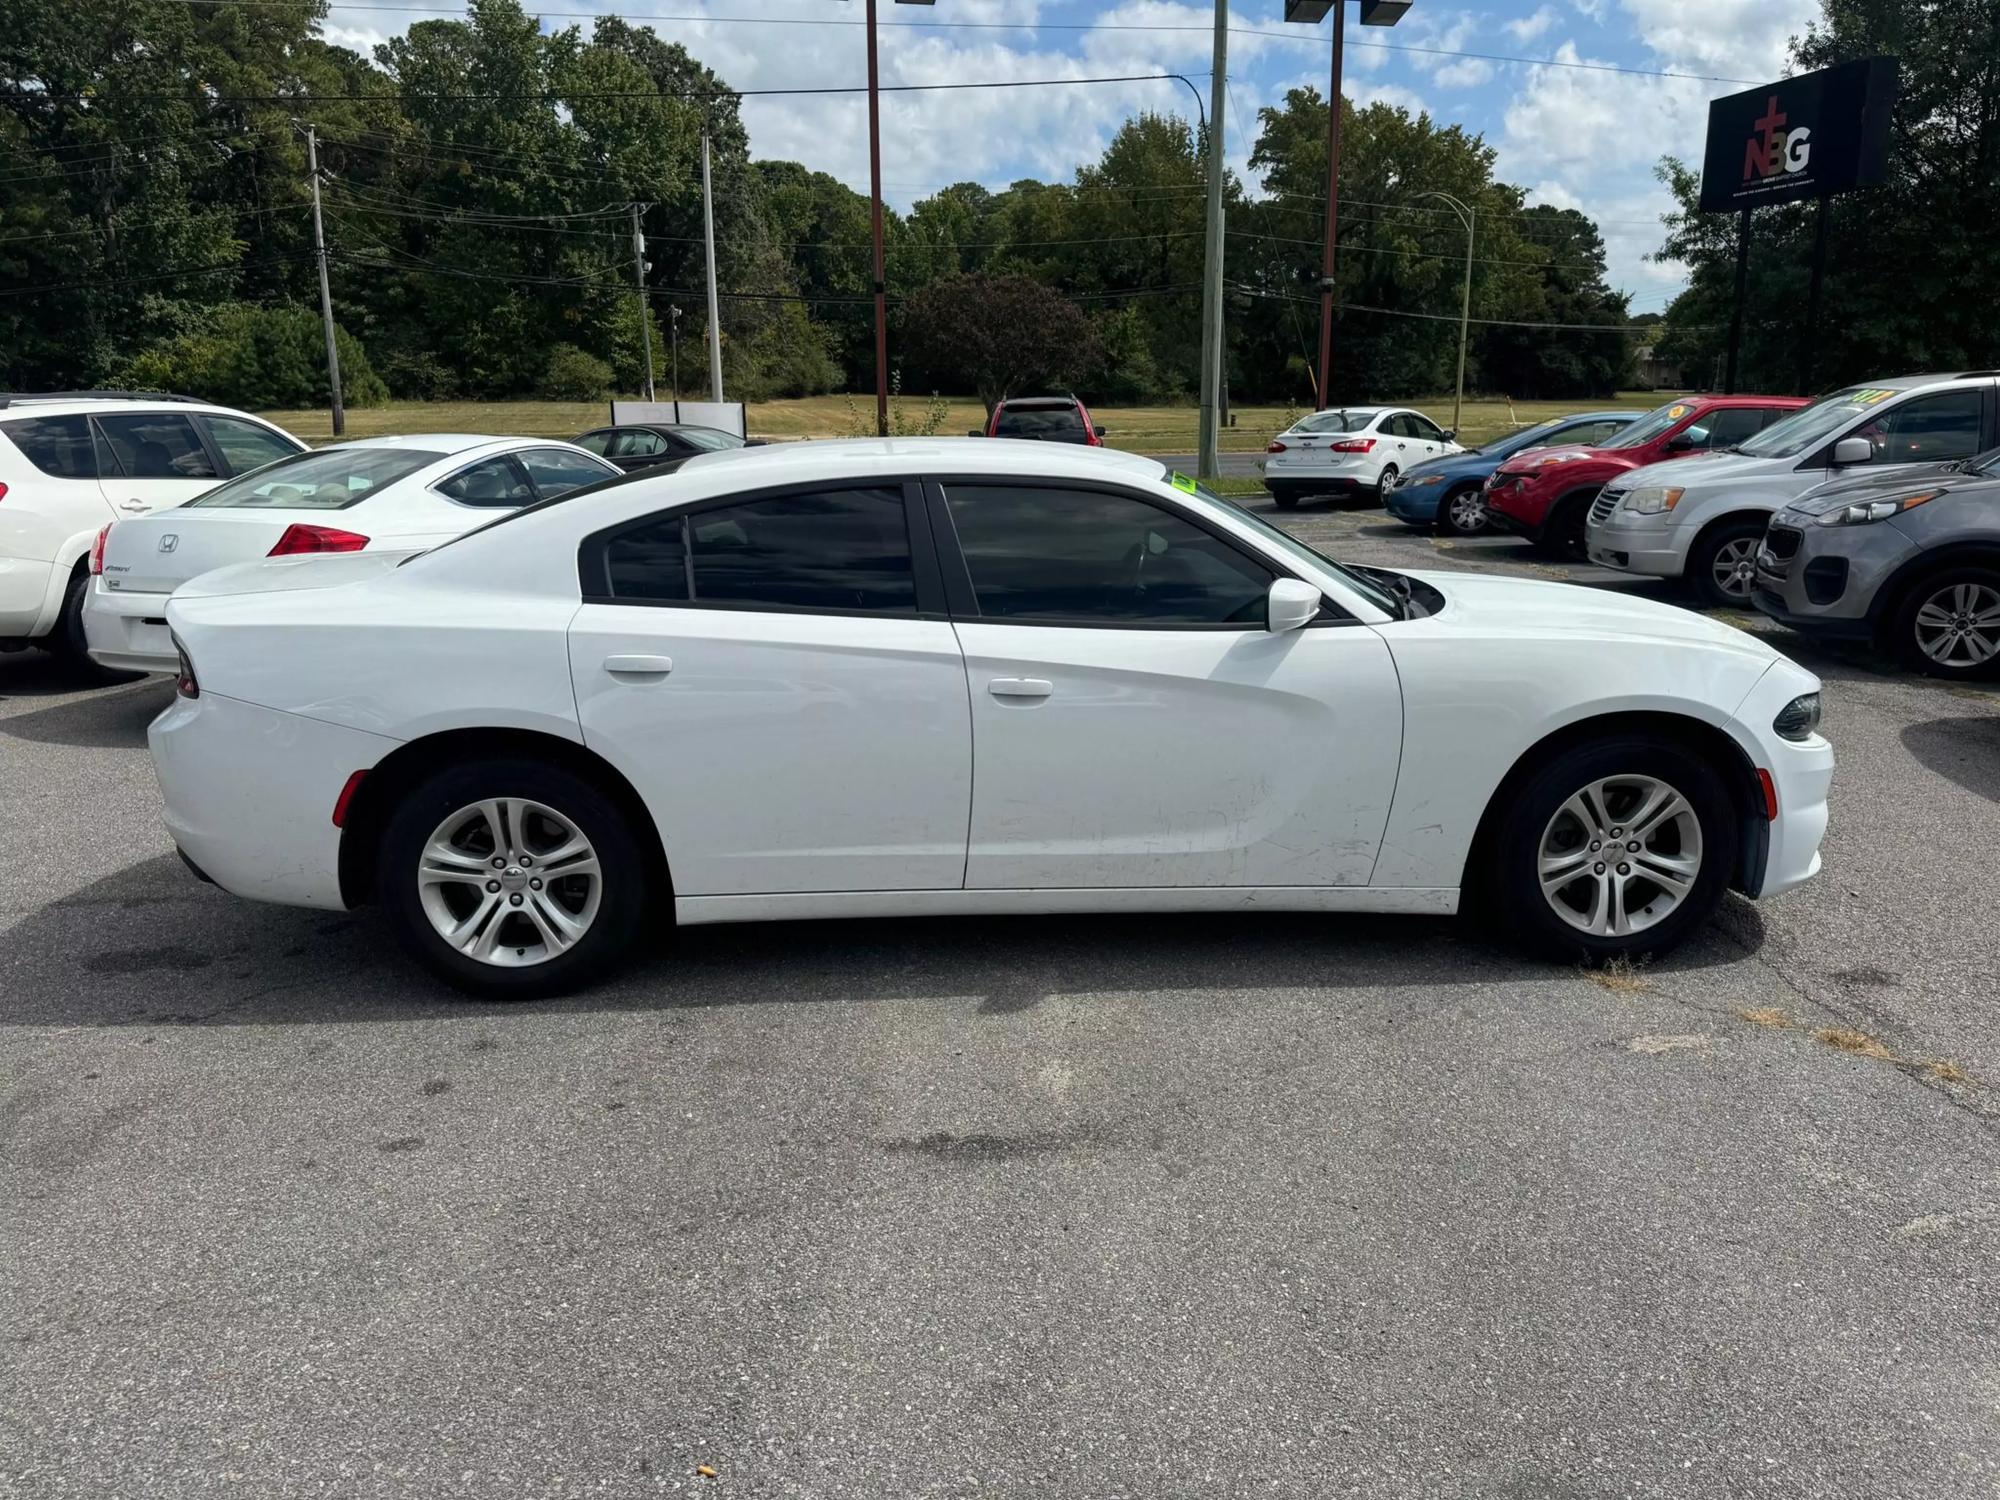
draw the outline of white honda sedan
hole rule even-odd
[[[619,474],[611,463],[568,442],[455,434],[422,434],[355,441],[280,459],[170,509],[104,526],[91,551],[92,585],[81,614],[89,655],[100,667],[171,673],[177,663],[163,616],[166,598],[187,581],[213,569],[263,557],[279,558],[372,549],[405,552],[426,549],[510,511]]]
[[[1359,496],[1374,504],[1384,504],[1400,473],[1433,458],[1464,451],[1455,440],[1455,430],[1441,428],[1424,415],[1406,408],[1354,406],[1329,408],[1309,414],[1278,434],[1270,443],[1260,465],[1269,492],[1280,509],[1292,509],[1303,499],[1317,495]]]
[[[1727,888],[1769,896],[1816,872],[1833,757],[1818,729],[1818,680],[1755,638],[1681,608],[1549,582],[1346,568],[1146,458],[1035,443],[890,440],[742,449],[527,509],[417,557],[335,556],[242,566],[199,578],[166,606],[181,656],[177,699],[149,730],[172,837],[196,870],[237,895],[330,910],[376,902],[417,957],[448,982],[489,997],[554,993],[604,971],[642,930],[662,924],[894,915],[1265,909],[1447,914],[1475,891],[1519,934],[1550,951],[1599,958],[1664,949],[1704,922]]]

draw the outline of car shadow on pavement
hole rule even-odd
[[[80,747],[144,748],[148,724],[172,702],[173,685],[170,679],[159,677],[124,685],[108,686],[102,691],[46,707],[9,714],[0,711],[0,736],[35,742]]]
[[[1277,913],[898,919],[666,927],[611,979],[568,999],[528,1003],[527,1010],[651,1011],[781,1003],[929,1001],[989,1017],[1031,1010],[1050,995],[1211,994],[1258,990],[1447,992],[1454,987],[1545,981],[1565,971],[1491,943],[1469,924],[1436,918]],[[25,917],[5,934],[9,980],[0,990],[0,1026],[132,1026],[327,1023],[504,1014],[524,1007],[462,1000],[403,957],[378,913],[303,910],[242,901],[198,881],[171,855],[128,867]],[[1763,939],[1753,908],[1732,900],[1719,923],[1654,967],[1657,972],[1694,971],[1739,960]]]
[[[37,649],[0,654],[0,704],[8,700],[56,696],[90,691],[100,686],[110,687],[138,681],[142,674],[120,674],[112,683],[104,683],[98,678],[57,657]]]
[[[1931,771],[1990,801],[2000,802],[2000,716],[1942,718],[1911,724],[1902,731],[1901,741],[1915,759]]]

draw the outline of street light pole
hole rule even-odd
[[[1467,230],[1467,244],[1462,294],[1458,368],[1453,420],[1454,432],[1460,427],[1469,329],[1469,305],[1472,276],[1476,215],[1475,207],[1443,191],[1431,190],[1417,195],[1418,199],[1433,197],[1446,202],[1461,219]]]

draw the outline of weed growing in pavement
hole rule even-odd
[[[1621,954],[1594,968],[1585,967],[1585,976],[1605,990],[1618,994],[1631,994],[1647,992],[1652,988],[1642,973],[1644,962],[1636,966],[1629,957]]]
[[[1756,1007],[1754,1008],[1739,1008],[1736,1013],[1741,1019],[1752,1024],[1772,1029],[1789,1029],[1793,1023],[1787,1012],[1781,1008],[1771,1007]]]
[[[1902,1060],[1880,1040],[1866,1033],[1847,1028],[1832,1027],[1820,1029],[1814,1033],[1815,1040],[1841,1051],[1877,1060],[1894,1062]]]

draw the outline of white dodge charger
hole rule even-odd
[[[1704,922],[1728,888],[1769,896],[1816,873],[1833,757],[1818,729],[1818,680],[1758,640],[1693,612],[1572,586],[1460,574],[1400,574],[1344,566],[1139,456],[1040,444],[895,440],[743,449],[528,508],[418,556],[307,556],[222,569],[180,590],[165,611],[181,656],[177,699],[149,732],[173,838],[195,870],[237,895],[319,908],[378,903],[417,957],[448,982],[491,997],[554,993],[604,971],[649,924],[880,915],[1230,909],[1451,913],[1473,896],[1542,949],[1597,958],[1664,949]]]

